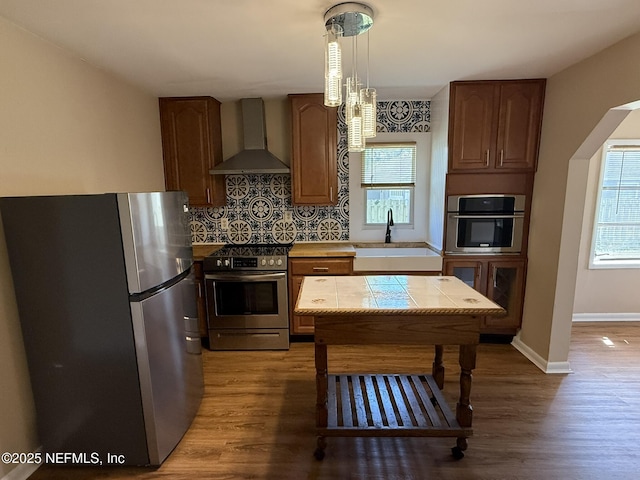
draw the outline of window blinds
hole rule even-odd
[[[640,258],[640,146],[626,146],[611,146],[607,151],[603,167],[601,189],[596,228],[594,251],[596,258],[604,256],[619,259],[623,258],[632,259]]]
[[[379,187],[414,186],[416,174],[416,142],[406,143],[368,143],[362,155],[362,170],[361,183],[363,187]]]

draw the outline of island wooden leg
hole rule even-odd
[[[445,370],[443,364],[443,345],[435,345],[435,352],[434,361],[432,367],[432,375],[437,385],[442,390],[444,386],[444,378]]]
[[[317,397],[316,404],[316,426],[319,428],[326,428],[328,424],[328,414],[327,405],[328,399],[327,354],[327,348],[326,344],[321,344],[315,343],[316,386]],[[324,450],[326,447],[326,439],[322,436],[317,436],[317,447],[314,453],[315,459],[322,460],[324,457]]]
[[[476,345],[460,345],[459,361],[461,369],[460,378],[460,397],[456,407],[456,418],[460,426],[464,428],[472,426],[472,418],[473,410],[470,404],[470,398],[472,378],[472,371],[476,365]],[[467,449],[467,441],[466,437],[459,437],[457,440],[457,446],[452,449],[454,457],[461,458],[464,456],[463,451]]]

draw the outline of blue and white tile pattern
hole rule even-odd
[[[289,175],[271,174],[226,175],[227,206],[217,208],[194,207],[190,208],[192,239],[194,244],[211,243],[254,244],[259,243],[290,243],[298,241],[349,241],[349,176],[346,128],[344,109],[340,108],[338,112],[338,204],[334,206],[291,206],[291,180]],[[377,132],[428,132],[430,128],[430,101],[380,101],[378,105]],[[227,219],[229,228],[222,231],[221,222],[223,218]]]

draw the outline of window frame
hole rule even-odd
[[[432,139],[431,132],[391,132],[379,131],[375,137],[375,141],[388,142],[403,142],[407,141],[416,142],[417,147],[415,205],[414,224],[413,228],[406,226],[392,227],[392,242],[424,242],[428,235],[429,216],[428,211],[424,213],[416,206],[428,205],[431,188],[429,181],[431,169],[431,159]],[[345,160],[349,165],[349,202],[348,206],[349,214],[349,239],[354,242],[383,242],[385,238],[385,226],[364,227],[364,208],[361,182],[361,152],[345,152]]]
[[[599,175],[597,187],[595,205],[593,217],[592,230],[591,246],[589,254],[589,269],[640,269],[640,255],[636,258],[621,259],[596,257],[595,251],[599,222],[603,189],[604,176],[608,153],[610,147],[627,147],[638,146],[637,151],[640,152],[640,139],[612,139],[606,141],[603,145],[601,155],[599,169]]]
[[[394,216],[394,227],[401,228],[414,228],[415,209],[416,199],[415,188],[417,180],[418,147],[417,142],[410,140],[395,140],[397,141],[368,142],[365,147],[365,152],[367,148],[383,148],[387,146],[391,148],[395,148],[404,146],[409,147],[413,147],[413,183],[386,183],[374,184],[364,183],[362,178],[360,182],[363,198],[364,211],[362,229],[378,229],[382,226],[386,226],[386,220],[383,222],[368,222],[367,213],[367,208],[368,192],[371,190],[380,190],[384,191],[397,190],[409,190],[409,222],[400,222]],[[366,157],[364,150],[360,157],[361,169],[361,177],[364,177],[364,165]]]

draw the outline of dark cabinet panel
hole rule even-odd
[[[338,184],[337,171],[337,109],[324,106],[322,94],[304,94],[302,95],[289,95],[292,118],[292,158],[291,165],[292,187],[292,205],[336,205]]]
[[[488,316],[483,318],[482,325],[482,333],[489,334],[515,334],[521,325],[524,290],[526,259],[515,259],[507,260],[494,257],[488,258],[453,258],[449,257],[444,259],[443,268],[443,274],[457,277],[505,309],[507,313],[503,316]]]
[[[226,203],[224,176],[220,175],[212,176],[208,171],[222,161],[221,123],[220,118],[220,102],[211,97],[174,97],[159,99],[166,190],[182,190],[187,192],[191,206],[220,206]]]
[[[453,172],[534,171],[536,167],[544,96],[545,79],[534,80],[461,82],[452,82],[451,87],[451,96],[449,126],[450,136],[449,140],[450,146],[449,171]]]

